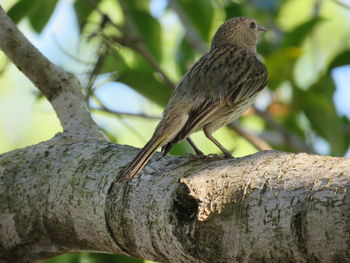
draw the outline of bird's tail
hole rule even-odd
[[[126,170],[124,170],[122,174],[117,180],[117,182],[121,182],[132,178],[137,175],[154,153],[162,144],[165,138],[159,138],[158,136],[154,135],[147,143],[138,153],[128,166]]]

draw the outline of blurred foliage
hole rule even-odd
[[[219,25],[228,18],[242,15],[254,17],[262,24],[270,29],[263,37],[258,49],[269,70],[269,79],[268,88],[264,93],[265,102],[258,105],[260,122],[250,112],[241,118],[240,124],[263,138],[276,149],[286,151],[307,151],[338,156],[342,156],[349,150],[350,140],[350,124],[348,116],[339,114],[333,98],[337,87],[332,76],[333,69],[350,64],[350,24],[348,18],[350,14],[350,7],[340,1],[300,0],[281,1],[273,0],[152,0],[75,0],[73,6],[82,40],[82,45],[89,45],[95,55],[95,64],[89,65],[94,69],[84,74],[85,79],[95,80],[91,76],[107,78],[108,81],[122,83],[161,107],[166,104],[174,86],[192,63],[202,54],[198,42],[205,47],[209,47],[211,37]],[[16,23],[26,18],[34,31],[41,33],[59,1],[55,0],[18,0],[9,8],[8,13]],[[66,262],[140,262],[110,255],[83,254],[67,255],[48,261],[51,263]],[[94,81],[90,82],[82,80],[89,96],[94,97],[100,86]],[[236,139],[234,155],[241,153],[239,139],[231,133],[218,132],[221,137],[231,137],[226,140]],[[189,148],[185,143],[176,147],[172,153],[182,154]],[[121,136],[104,129],[113,141],[123,142]],[[141,127],[131,118],[125,117],[130,124],[137,130]],[[320,152],[317,145],[320,140],[327,147]],[[194,39],[188,36],[194,30]],[[244,153],[255,151],[249,148]]]
[[[37,0],[33,1],[29,0],[20,0],[10,9],[8,13],[13,20],[18,23],[21,19],[25,18],[29,18],[31,24],[33,28],[36,32],[41,32],[46,24],[49,20],[54,10],[58,0]]]

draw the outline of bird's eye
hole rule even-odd
[[[253,22],[250,23],[250,28],[254,30],[256,28],[256,24]]]

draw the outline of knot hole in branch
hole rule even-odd
[[[185,184],[181,184],[178,189],[176,195],[176,197],[174,201],[174,208],[176,216],[180,223],[181,222],[186,223],[194,220],[196,217],[198,213],[198,203],[196,199],[189,195],[190,192],[188,188]]]

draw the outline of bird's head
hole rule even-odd
[[[229,45],[237,45],[245,48],[254,52],[256,52],[256,48],[258,41],[259,35],[267,30],[266,28],[261,25],[254,19],[246,17],[236,17],[238,18],[233,18],[227,21],[222,25],[219,28],[215,34],[211,44],[211,48],[218,48]]]

